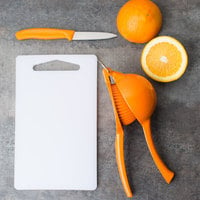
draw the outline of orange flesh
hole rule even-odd
[[[146,62],[149,69],[152,73],[160,77],[165,77],[170,76],[176,73],[180,68],[182,61],[181,53],[177,48],[176,46],[167,42],[164,42],[156,44],[149,50],[149,52],[146,58]]]

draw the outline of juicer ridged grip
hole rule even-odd
[[[121,121],[123,125],[127,125],[132,123],[135,119],[135,117],[127,105],[127,104],[123,98],[119,90],[115,84],[114,84],[112,85],[111,86],[112,92],[114,100],[116,107],[120,120]]]

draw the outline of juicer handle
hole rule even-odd
[[[124,133],[117,133],[116,136],[115,143],[116,159],[118,167],[118,169],[121,181],[125,192],[128,198],[129,196],[129,198],[133,197],[133,194],[130,188],[130,186],[128,180],[125,166],[124,155]]]
[[[154,161],[161,174],[167,183],[169,184],[172,180],[174,176],[174,172],[173,172],[167,168],[167,167],[161,159],[158,154],[155,147],[152,136],[151,130],[150,119],[141,124],[142,125],[145,137],[149,150]]]
[[[116,158],[118,169],[118,170],[123,187],[127,197],[132,197],[133,195],[132,191],[131,191],[127,176],[124,158],[124,132],[119,118],[117,110],[115,104],[112,91],[112,86],[110,82],[109,75],[110,77],[109,71],[110,69],[103,69],[103,74],[106,85],[109,93],[113,108],[114,112],[115,119],[116,123],[116,133],[115,146]]]

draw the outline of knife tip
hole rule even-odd
[[[116,39],[117,35],[112,33],[114,39],[115,37]]]

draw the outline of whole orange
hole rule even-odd
[[[120,34],[127,40],[131,42],[140,43],[144,43],[149,41],[158,34],[162,24],[162,15],[160,10],[158,6],[150,0],[130,0],[122,6],[117,16],[117,27]]]

